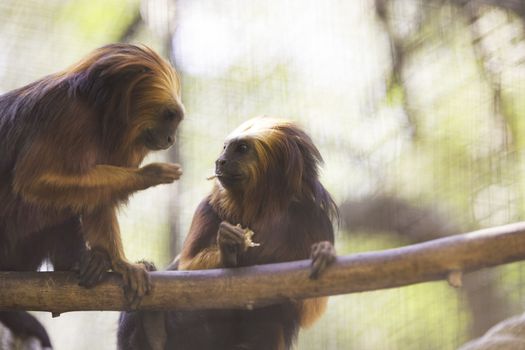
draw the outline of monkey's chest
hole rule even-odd
[[[265,264],[284,262],[308,258],[303,254],[299,254],[294,247],[289,245],[285,240],[269,240],[261,239],[257,240],[256,236],[254,236],[253,242],[258,243],[260,246],[249,247],[245,253],[239,258],[239,266],[245,266]]]

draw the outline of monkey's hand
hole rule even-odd
[[[161,184],[168,184],[173,182],[179,179],[182,174],[182,170],[179,164],[165,163],[152,163],[143,167],[138,170],[139,175],[143,177],[146,187],[155,186]]]
[[[80,258],[79,267],[79,285],[87,288],[91,288],[103,280],[107,275],[108,270],[111,268],[111,261],[108,253],[103,249],[96,247],[96,248],[85,250]]]
[[[245,236],[245,230],[239,226],[235,226],[223,220],[219,226],[217,240],[218,248],[219,246],[221,264],[225,267],[237,267],[239,255],[245,252],[249,246]]]
[[[112,266],[113,271],[121,274],[123,279],[125,296],[132,308],[138,306],[142,298],[149,293],[152,287],[150,277],[147,270],[152,266],[147,266],[143,263],[132,264],[123,260],[116,260],[118,261],[113,261]]]
[[[312,245],[311,252],[311,258],[312,262],[311,264],[310,279],[316,279],[324,272],[327,267],[333,263],[336,259],[336,252],[334,247],[331,242],[327,241],[322,241],[316,243]]]

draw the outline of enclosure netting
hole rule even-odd
[[[293,119],[306,128],[324,157],[322,180],[341,208],[341,222],[337,230],[336,247],[339,255],[396,247],[463,232],[523,220],[525,213],[525,4],[511,0],[436,0],[290,1],[119,0],[1,0],[0,5],[0,94],[70,65],[93,48],[115,41],[141,42],[150,45],[172,61],[182,78],[182,99],[188,113],[178,133],[176,149],[149,157],[146,162],[158,160],[180,161],[185,172],[177,185],[156,187],[135,195],[119,217],[127,255],[132,260],[147,258],[164,267],[179,250],[197,204],[212,187],[205,177],[211,174],[225,136],[242,121],[261,114]],[[524,312],[523,263],[517,263],[465,275],[464,288],[454,289],[442,281],[394,289],[332,297],[323,319],[300,335],[296,349],[454,349],[506,317]],[[54,318],[39,312],[57,349],[115,349],[116,316],[115,312],[79,313]]]

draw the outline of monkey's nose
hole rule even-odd
[[[168,136],[167,138],[167,142],[170,144],[173,144],[174,143],[174,139],[176,139],[172,136]]]
[[[221,158],[220,158],[216,160],[216,165],[217,167],[222,166],[224,166],[226,164],[226,160]]]

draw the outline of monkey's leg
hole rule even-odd
[[[166,348],[167,334],[165,323],[166,313],[162,311],[132,311],[130,312],[121,312],[119,319],[119,325],[117,335],[117,349],[122,350],[163,350]],[[155,265],[151,262],[145,261],[140,262],[144,264],[147,271],[156,271]]]
[[[74,217],[60,225],[48,230],[47,235],[47,242],[49,242],[49,257],[55,271],[63,271],[74,270],[83,272],[83,277],[78,285],[86,287],[90,287],[102,281],[111,267],[111,262],[108,253],[100,249],[87,249],[79,217]]]
[[[332,243],[328,241],[321,241],[312,245],[311,250],[311,261],[312,259],[310,274],[311,279],[318,279],[330,264],[331,265],[336,259],[336,252]],[[299,316],[299,325],[305,328],[309,327],[317,321],[325,311],[326,309],[328,298],[323,296],[322,298],[311,298],[300,301],[296,303]]]
[[[108,165],[97,165],[84,174],[69,174],[50,172],[46,172],[35,178],[26,179],[22,176],[15,174],[14,185],[14,190],[28,200],[58,208],[68,208],[80,213],[94,209],[102,204],[115,204],[119,201],[125,199],[134,192],[156,185],[170,183],[180,178],[182,172],[180,166],[176,164],[160,163],[153,163],[140,168],[127,168]]]
[[[249,311],[243,311],[239,316],[239,320],[237,332],[237,342],[232,348],[236,350],[285,350],[289,349],[286,343],[284,332],[286,328],[290,329],[294,328],[293,322],[287,320],[290,314],[279,310],[280,306],[273,306]],[[293,312],[291,309],[289,312]]]
[[[108,253],[104,250],[100,248],[95,248],[91,249],[87,249],[81,254],[79,264],[79,285],[87,288],[91,288],[103,280],[107,272],[111,267],[111,260]]]
[[[133,311],[129,312],[121,312],[118,323],[117,342],[117,350],[151,350],[143,326],[143,317],[144,311]]]
[[[86,246],[83,235],[79,216],[75,216],[62,223],[46,230],[45,234],[43,235],[48,245],[48,255],[55,271],[66,271],[78,268],[80,258],[87,249]]]
[[[85,237],[91,249],[100,249],[108,253],[113,271],[121,274],[123,278],[126,297],[132,304],[136,304],[150,289],[150,278],[143,263],[133,264],[127,261],[124,254],[122,244],[115,207],[109,206],[102,206],[83,216],[82,221]],[[81,281],[91,273],[89,264],[80,271]]]

